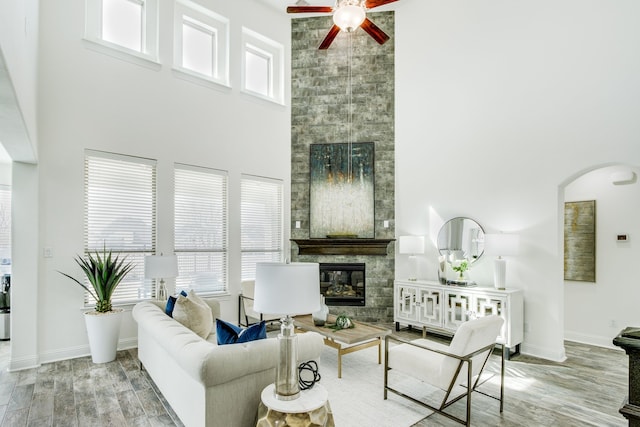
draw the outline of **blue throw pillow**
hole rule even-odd
[[[246,329],[216,318],[216,332],[218,345],[222,345],[239,343],[243,343],[256,340],[266,339],[266,322],[262,321],[247,328]]]
[[[171,317],[173,317],[173,310],[174,310],[177,297],[173,296],[169,296],[165,309],[165,313]],[[183,289],[179,294],[187,298],[187,294]]]

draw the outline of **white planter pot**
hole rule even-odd
[[[123,312],[123,309],[113,309],[111,312],[103,313],[92,311],[84,313],[92,359],[93,363],[105,363],[115,360]]]

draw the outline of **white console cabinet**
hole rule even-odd
[[[401,324],[423,328],[423,332],[430,330],[453,334],[461,323],[475,317],[497,314],[505,320],[498,341],[513,351],[519,351],[519,347],[523,340],[523,298],[521,290],[513,289],[499,290],[494,288],[476,287],[460,287],[443,285],[437,282],[423,281],[406,281],[396,280],[395,284],[394,297],[394,319],[397,331]]]

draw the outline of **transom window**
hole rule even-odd
[[[111,50],[157,62],[158,50],[158,0],[86,0],[85,39]]]
[[[175,3],[174,22],[174,68],[180,71],[224,85],[229,86],[229,73],[228,66],[229,20],[199,5],[188,0],[180,0]]]
[[[260,34],[243,27],[242,84],[242,90],[252,95],[282,104],[284,103],[284,49],[282,45]]]

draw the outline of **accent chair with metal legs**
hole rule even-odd
[[[253,309],[254,303],[254,296],[255,280],[251,279],[249,280],[243,280],[241,283],[241,292],[239,296],[239,312],[238,324],[242,326],[249,326],[264,320],[265,322],[270,323],[278,321],[286,315],[280,314],[265,314],[257,312]]]
[[[500,412],[503,412],[504,384],[504,345],[499,344],[501,351],[500,382],[500,393],[498,397],[480,391],[476,388],[481,385],[480,377],[494,348],[504,321],[500,316],[492,315],[464,322],[457,330],[449,345],[440,344],[426,339],[407,340],[391,335],[386,336],[385,341],[384,399],[387,399],[387,391],[392,392],[467,426],[471,426],[471,396],[474,391],[500,401]],[[429,403],[403,393],[389,384],[389,370],[396,370],[438,388],[444,392],[444,396],[439,404],[434,402]],[[445,411],[449,406],[466,397],[466,415],[464,419]],[[401,343],[390,348],[390,341]]]

